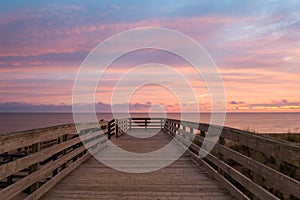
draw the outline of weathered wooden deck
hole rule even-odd
[[[182,155],[180,159],[168,166],[157,171],[146,173],[128,173],[115,170],[104,165],[93,157],[90,158],[71,173],[46,194],[42,199],[133,199],[233,199],[233,197],[216,181],[205,172],[201,166],[195,164],[187,155]],[[150,138],[144,139],[138,139],[128,135],[125,135],[117,139],[111,140],[118,146],[129,151],[138,152],[150,152],[158,149],[170,142],[170,137],[161,131],[160,133]],[[120,163],[120,155],[111,152],[108,156]],[[111,150],[109,146],[98,153],[102,154]],[[159,162],[159,160],[147,160],[148,164]],[[122,165],[130,164],[128,160],[123,160]]]

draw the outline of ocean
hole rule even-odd
[[[231,127],[243,130],[247,130],[254,131],[257,133],[288,133],[286,132],[300,133],[300,113],[227,113],[226,115],[225,126]],[[0,134],[32,129],[46,127],[63,124],[73,123],[73,118],[72,113],[0,113]],[[210,123],[210,113],[201,113],[200,116],[200,122],[205,123]],[[99,120],[101,119],[108,120],[112,119],[113,114],[109,113],[97,114]],[[185,116],[185,120],[194,121],[198,114],[194,113],[190,113]],[[179,113],[168,113],[167,116],[168,118],[179,119],[182,117]],[[134,113],[130,116],[135,117],[148,117],[150,116],[146,113]],[[153,114],[149,117],[159,117],[162,115],[159,114]]]

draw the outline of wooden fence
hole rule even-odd
[[[207,134],[209,124],[196,123],[171,119],[167,119],[164,128],[165,132],[176,139],[180,144],[188,146],[190,144],[188,152],[195,162],[202,165],[221,183],[235,196],[240,199],[300,199],[300,175],[299,171],[300,167],[300,148],[299,144],[274,139],[231,128],[224,127],[218,141],[211,152],[201,160],[199,154],[200,147],[204,152],[207,148],[202,145]],[[217,126],[211,126],[211,130],[222,128]],[[194,138],[192,142],[190,138]]]
[[[101,122],[101,128],[93,128],[97,126],[90,124],[85,124],[85,129],[77,134],[75,125],[71,124],[33,130],[10,134],[0,135],[0,153],[1,157],[0,174],[1,187],[0,194],[0,199],[6,200],[15,198],[28,199],[37,199],[43,195],[62,179],[94,153],[105,146],[107,129],[107,122]]]

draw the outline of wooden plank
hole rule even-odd
[[[93,131],[89,132],[90,133],[80,135],[80,138],[82,141],[90,139],[94,137],[96,137],[102,135],[104,137],[107,132],[102,131],[98,131],[92,132]],[[105,131],[107,131],[106,129]]]

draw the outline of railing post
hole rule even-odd
[[[164,129],[168,134],[168,124],[167,119],[165,119],[164,124]]]
[[[66,136],[68,136],[66,133],[64,136],[63,134],[62,142],[63,142],[67,141],[68,137]],[[62,151],[62,156],[64,156],[67,152],[66,148],[65,150]],[[66,163],[62,165],[62,169],[65,169],[66,167]]]
[[[173,128],[172,132],[175,137],[176,133],[176,123],[174,121],[172,128],[173,126]]]
[[[36,143],[32,145],[31,148],[31,152],[32,154],[38,152],[40,148],[40,143]],[[39,163],[37,163],[35,164],[30,166],[29,169],[29,174],[31,174],[38,170],[39,166]],[[31,193],[35,191],[35,190],[39,188],[39,182],[35,182],[37,183],[32,184],[29,189],[30,194]]]
[[[119,121],[120,120],[116,119],[115,124],[116,129],[115,127],[116,131],[115,129],[116,138],[118,138],[119,132],[119,123],[118,125]]]
[[[132,128],[132,119],[130,117],[129,122],[129,130],[133,129]]]
[[[205,131],[200,130],[200,136],[205,137]]]
[[[170,133],[170,125],[169,124],[170,122],[166,119],[165,123],[166,131],[169,135]]]
[[[52,173],[52,177],[56,176],[58,173],[58,168],[57,168],[53,170]],[[53,158],[53,161],[57,159],[58,157],[58,153],[54,154],[56,155],[53,155],[52,160]],[[58,139],[57,144],[60,144],[62,142],[60,137],[58,137],[57,141]],[[84,130],[81,130],[80,132],[81,134],[84,133]]]
[[[182,126],[184,127],[182,128],[184,132],[183,132],[182,136],[184,137],[182,138],[187,138],[185,137],[186,135],[185,130],[186,132],[186,126]]]
[[[193,128],[190,128],[190,133],[193,134],[194,134]],[[189,140],[191,140],[191,137],[189,134]],[[191,141],[191,142],[192,142],[193,141]]]
[[[254,172],[252,172],[252,178],[253,182],[254,182],[262,186],[263,186],[264,182],[263,179],[263,177],[258,174]],[[254,150],[254,159],[259,162],[263,162],[263,154],[260,152],[255,152]],[[255,197],[252,199],[257,200],[260,198]],[[286,199],[288,199],[287,197]]]
[[[174,131],[175,129],[174,128],[174,124],[175,126],[174,122],[171,122],[171,135],[174,136],[175,135]]]
[[[127,120],[123,120],[122,123],[123,123],[122,127],[122,131],[121,129],[122,132],[122,135],[127,132]]]
[[[176,128],[176,132],[174,133],[178,132],[177,133],[179,136],[180,123],[177,123]]]
[[[7,176],[7,181],[8,185],[11,185],[13,182],[13,176],[9,176],[8,178]],[[8,155],[8,162],[13,161],[13,156],[12,155]]]
[[[109,121],[108,124],[108,139],[110,140],[112,135],[112,131],[114,130],[111,130],[115,127],[112,126],[115,121],[114,119],[113,119]]]
[[[218,143],[221,145],[225,145],[225,139],[221,137],[219,137]],[[222,153],[218,152],[217,155],[218,158],[223,161],[224,159],[224,155]]]
[[[147,130],[147,119],[145,119],[145,130]]]

